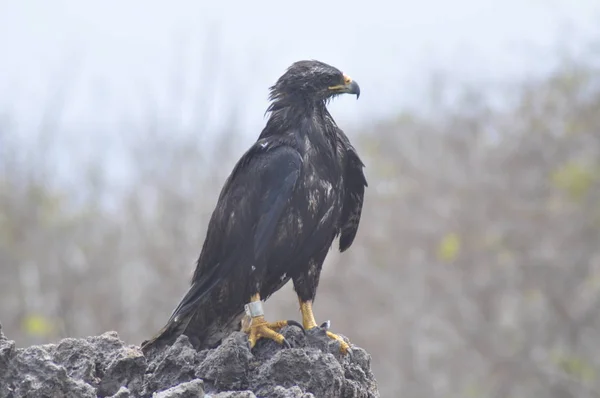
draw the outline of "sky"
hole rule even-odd
[[[361,100],[337,99],[330,107],[338,122],[352,125],[377,118],[390,117],[407,107],[418,107],[425,102],[431,72],[444,72],[455,82],[486,83],[547,73],[553,67],[556,43],[579,44],[599,36],[600,2],[596,0],[563,1],[559,0],[507,0],[337,1],[227,1],[177,0],[172,2],[151,0],[0,0],[0,114],[10,115],[18,140],[33,140],[44,119],[59,125],[66,143],[79,146],[81,156],[88,156],[98,143],[118,142],[124,119],[129,123],[143,122],[151,114],[187,127],[224,124],[231,116],[230,104],[235,103],[251,143],[265,123],[268,87],[297,59],[317,59],[330,63],[353,77],[361,86]]]

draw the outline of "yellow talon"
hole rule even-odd
[[[264,317],[264,315],[257,315],[262,313],[262,307],[250,320],[248,324],[243,323],[243,331],[249,334],[248,338],[251,350],[255,346],[258,340],[262,338],[267,338],[275,341],[279,344],[282,344],[289,348],[290,344],[285,340],[284,336],[276,332],[285,326],[290,325],[301,327],[297,322],[293,321],[284,320],[273,322],[267,322]],[[260,301],[260,294],[256,294],[251,297],[251,303],[255,303]]]
[[[303,321],[304,330],[308,330],[318,327],[316,323],[312,309],[312,302],[310,301],[302,302],[300,299],[300,307],[302,315]],[[340,352],[343,354],[347,354],[350,350],[349,344],[344,341],[341,337],[329,331],[326,331],[327,336],[333,340],[337,340],[340,344]]]
[[[285,340],[284,336],[274,330],[278,330],[287,325],[287,321],[279,321],[270,323],[265,320],[263,316],[259,316],[252,319],[250,325],[245,331],[249,336],[250,347],[253,348],[260,338],[267,338],[275,341],[280,344],[283,344]]]
[[[327,336],[332,339],[337,340],[340,344],[340,352],[343,354],[347,354],[350,349],[350,348],[349,344],[344,341],[341,337],[329,331],[326,331]]]

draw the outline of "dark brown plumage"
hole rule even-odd
[[[350,247],[356,235],[360,219],[366,181],[361,160],[345,134],[337,126],[326,107],[327,101],[341,93],[360,94],[359,85],[333,66],[317,61],[301,61],[293,64],[271,89],[268,121],[259,138],[237,163],[224,185],[209,223],[207,235],[189,289],[162,330],[152,339],[143,343],[143,350],[160,343],[171,344],[181,333],[186,334],[197,348],[214,347],[233,330],[239,330],[245,303],[256,300],[265,300],[292,279],[301,304],[304,328],[316,327],[312,313],[311,304],[315,297],[322,265],[334,239],[339,236],[339,250],[344,251]],[[265,329],[278,329],[285,321],[275,327],[258,318],[253,320],[257,333],[251,334],[251,346],[261,337],[269,337],[281,343],[283,339]]]

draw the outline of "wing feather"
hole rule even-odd
[[[267,252],[273,241],[273,237],[286,205],[291,197],[301,171],[302,159],[297,150],[289,146],[273,144],[264,146],[257,143],[239,160],[223,188],[210,221],[206,238],[192,281],[192,285],[172,314],[169,322],[182,317],[194,310],[198,303],[211,288],[243,261],[247,263],[249,258],[257,259]],[[250,244],[245,244],[251,236]]]
[[[365,189],[367,182],[363,172],[364,165],[354,149],[350,145],[347,151],[346,164],[344,174],[344,184],[345,188],[342,212],[340,222],[340,231],[339,248],[340,252],[347,250],[352,244],[355,238],[359,225],[362,209]]]

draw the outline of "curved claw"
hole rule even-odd
[[[277,332],[276,331],[288,325],[289,321],[267,322],[262,315],[257,317],[252,318],[250,325],[244,330],[249,336],[248,337],[249,348],[252,350],[258,341],[259,339],[266,338],[274,341],[288,348],[291,348],[290,343],[285,340],[284,336]]]
[[[353,350],[350,348],[349,347],[346,351],[346,353],[348,356],[350,361],[352,362],[354,361],[354,357]]]
[[[288,320],[287,323],[288,326],[295,326],[301,329],[304,335],[306,335],[306,331],[302,324],[299,323],[293,320]]]
[[[326,331],[327,336],[332,339],[338,341],[340,345],[340,352],[343,354],[347,354],[350,350],[350,345],[346,342],[339,336],[329,331]]]
[[[321,328],[325,330],[329,330],[331,325],[331,324],[330,320],[326,320],[328,321],[323,322],[320,327]]]

